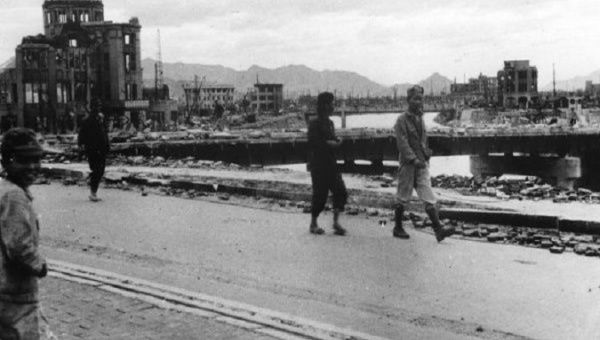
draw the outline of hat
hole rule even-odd
[[[0,153],[2,157],[3,164],[7,160],[15,156],[40,157],[43,155],[43,150],[37,139],[34,131],[26,128],[19,127],[11,129],[4,134],[0,149]]]
[[[414,85],[407,90],[407,99],[410,100],[413,96],[417,94],[421,94],[421,96],[424,92],[424,88],[418,85]]]

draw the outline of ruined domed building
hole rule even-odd
[[[59,133],[76,130],[78,123],[88,110],[101,110],[109,121],[137,120],[138,115],[148,109],[148,102],[142,99],[142,77],[140,39],[141,27],[137,18],[132,18],[126,23],[115,23],[105,20],[102,0],[45,0],[42,7],[43,11],[44,34],[24,37],[16,49],[14,66],[5,70],[0,76],[0,90],[3,94],[0,104],[1,124],[2,130],[11,125],[25,126],[44,132]]]

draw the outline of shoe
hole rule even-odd
[[[94,202],[98,202],[102,200],[102,199],[98,197],[95,195],[90,195],[89,198],[90,201]]]
[[[455,233],[455,229],[452,227],[444,227],[440,228],[434,229],[435,235],[437,242],[440,242],[447,237],[448,237],[454,234]]]
[[[309,232],[312,234],[320,235],[324,234],[325,231],[316,224],[311,224],[309,228]]]
[[[402,226],[396,226],[393,230],[393,236],[398,238],[405,239],[409,239],[410,237],[411,236],[407,233],[406,232]]]
[[[334,233],[335,235],[342,236],[346,235],[346,229],[345,229],[338,223],[334,223],[333,225]]]

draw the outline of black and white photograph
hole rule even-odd
[[[600,54],[599,2],[591,0],[421,1],[391,0],[0,0],[0,340],[389,340],[412,339],[453,340],[600,339]]]

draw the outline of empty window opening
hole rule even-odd
[[[128,73],[131,69],[131,61],[130,56],[129,54],[125,54],[125,69]]]

